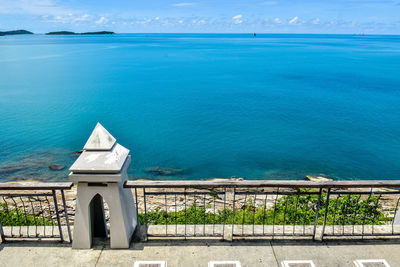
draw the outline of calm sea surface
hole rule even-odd
[[[117,139],[119,143],[130,149],[133,159],[129,176],[169,179],[188,179],[218,177],[243,177],[247,179],[301,179],[306,175],[325,174],[338,179],[400,179],[400,36],[302,35],[253,35],[185,34],[118,34],[111,36],[58,36],[32,35],[0,37],[0,180],[30,179],[45,180],[67,180],[68,170],[50,171],[47,166],[52,162],[70,166],[76,158],[69,153],[81,149],[96,123],[100,121]],[[154,176],[144,170],[155,166],[184,169],[179,176]]]

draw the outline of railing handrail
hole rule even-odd
[[[248,180],[236,181],[228,180],[224,181],[220,180],[213,181],[199,180],[172,180],[168,181],[150,180],[129,180],[124,183],[124,188],[205,188],[228,187],[271,187],[294,188],[355,188],[378,187],[400,187],[400,180],[376,180],[330,181],[310,181],[288,180]]]
[[[14,183],[0,183],[0,190],[64,190],[71,189],[74,183],[70,182],[48,183],[42,183],[28,182],[18,183],[12,182]]]

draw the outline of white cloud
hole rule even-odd
[[[74,20],[75,22],[88,21],[92,20],[92,16],[88,14],[84,14],[84,15],[76,17]]]
[[[62,24],[69,23],[76,23],[87,22],[92,21],[93,17],[92,15],[86,14],[81,15],[77,15],[70,13],[69,14],[63,15],[58,15],[54,16],[44,15],[41,16],[42,20],[46,22],[57,23],[64,23]]]
[[[311,22],[316,25],[319,24],[320,24],[320,19],[318,18],[315,19]]]
[[[97,24],[104,24],[108,22],[108,19],[105,17],[104,16],[100,17],[97,21],[94,22]]]
[[[189,2],[181,2],[183,3],[177,3],[171,5],[173,6],[178,7],[182,7],[193,6],[197,3]]]
[[[243,22],[242,17],[243,19],[243,15],[241,14],[239,14],[232,17],[232,19],[234,24],[241,24]]]
[[[298,16],[296,16],[288,22],[290,23],[288,24],[296,24],[298,21]]]
[[[275,18],[274,21],[276,24],[281,24],[284,22],[279,18]]]

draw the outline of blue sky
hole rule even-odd
[[[25,29],[40,33],[57,30],[87,31],[96,30],[112,30],[118,32],[227,32],[290,33],[341,33],[390,34],[400,34],[400,0],[230,0],[175,0],[65,0],[0,0],[0,30],[17,29]]]

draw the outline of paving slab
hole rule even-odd
[[[169,267],[188,266],[198,266],[207,267],[209,261],[213,261],[236,260],[241,262],[243,266],[265,266],[278,267],[277,263],[272,249],[269,242],[246,243],[212,242],[191,242],[186,241],[160,242],[153,241],[145,243],[140,243],[133,245],[131,249],[118,251],[106,249],[102,252],[97,266],[109,266],[116,263],[119,266],[133,266],[134,260],[166,260]]]
[[[9,267],[26,267],[40,267],[69,266],[86,267],[96,266],[96,263],[101,253],[101,248],[96,248],[88,250],[72,250],[70,245],[65,245],[58,243],[45,244],[38,242],[26,242],[22,243],[18,242],[16,243],[12,243],[0,244],[0,266]]]
[[[208,261],[236,260],[240,261],[243,267],[280,267],[283,260],[312,260],[316,267],[325,267],[344,266],[355,267],[354,260],[361,259],[385,259],[393,267],[400,267],[400,246],[399,241],[352,242],[348,241],[342,242],[333,241],[327,242],[295,241],[236,241],[232,242],[210,241],[165,241],[151,240],[153,241],[133,243],[129,249],[109,249],[109,242],[96,241],[94,248],[87,250],[73,250],[70,244],[55,242],[12,242],[0,244],[0,266],[32,267],[37,266],[101,266],[133,266],[134,262],[140,260],[166,260],[169,267],[191,267],[202,266],[207,267]]]
[[[350,266],[355,267],[354,260],[361,259],[386,259],[391,267],[396,267],[400,266],[400,246],[399,242],[395,243],[387,242],[341,242],[307,243],[299,242],[301,243],[272,243],[272,245],[277,261],[280,262],[284,260],[313,260],[316,267],[321,267]]]

